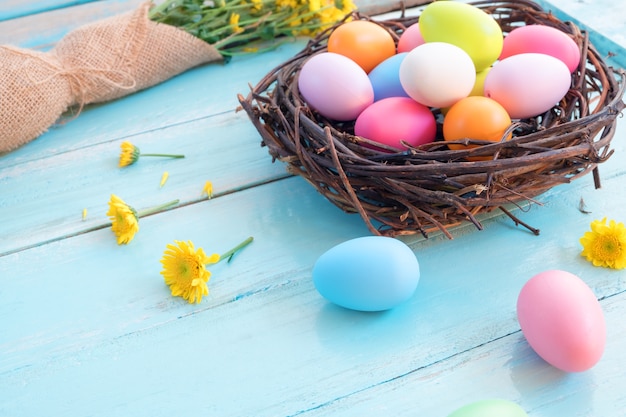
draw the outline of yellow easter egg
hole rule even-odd
[[[470,4],[451,1],[436,1],[428,5],[423,11],[419,19],[419,28],[425,42],[444,42],[453,44],[461,48],[471,57],[477,72],[481,72],[495,62],[501,54],[503,46],[503,36],[501,28],[494,18],[479,8]]]

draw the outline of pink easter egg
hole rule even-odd
[[[407,147],[402,144],[402,140],[412,146],[417,146],[434,141],[436,134],[436,120],[430,109],[408,97],[390,97],[375,102],[364,110],[357,119],[355,125],[355,134],[362,137],[399,149],[403,150]]]
[[[557,104],[569,91],[571,84],[571,74],[566,65],[560,60],[547,54],[529,53],[514,55],[496,63],[489,71],[484,82],[484,96],[493,99],[501,104],[507,111],[512,119],[522,119],[536,116],[547,111]]]
[[[600,359],[604,350],[606,338],[606,327],[602,309],[591,289],[577,276],[565,271],[550,270],[535,275],[523,287],[517,299],[517,314],[521,329],[528,343],[537,354],[552,366],[567,372],[579,372],[591,369]]]
[[[401,35],[398,41],[397,50],[398,53],[408,52],[420,45],[425,43],[424,39],[422,35],[418,24],[413,24],[406,29]]]
[[[502,60],[508,57],[524,53],[540,53],[552,56],[564,62],[568,68],[570,72],[574,72],[579,65],[581,57],[580,49],[574,40],[565,33],[553,27],[541,25],[529,25],[516,28],[509,33],[504,39],[502,52],[499,59]]]

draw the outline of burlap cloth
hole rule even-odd
[[[0,46],[0,154],[12,150],[39,136],[55,123],[68,108],[75,106],[79,110],[86,104],[108,101],[160,83],[188,69],[204,63],[223,59],[218,51],[211,45],[177,28],[149,20],[148,13],[151,3],[147,1],[134,11],[82,26],[70,32],[49,52],[41,52],[8,46]]]

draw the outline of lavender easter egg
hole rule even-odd
[[[313,56],[304,63],[298,77],[298,88],[307,104],[324,116],[333,120],[342,121],[355,120],[362,110],[374,102],[374,92],[371,82],[366,73],[358,64],[347,57],[336,53],[324,52]]]
[[[420,278],[419,264],[413,252],[406,244],[394,238],[379,236],[367,236],[346,241],[333,247],[321,255],[315,263],[312,273],[314,285],[320,294],[329,301],[345,308],[362,311],[378,311],[387,310],[397,306],[411,298],[415,291]]]

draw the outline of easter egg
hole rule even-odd
[[[396,53],[395,41],[389,32],[383,27],[373,22],[364,20],[354,20],[342,24],[335,28],[329,37],[327,44],[328,51],[346,56],[358,64],[366,73],[370,71],[380,63]]]
[[[437,129],[436,119],[430,109],[408,97],[390,97],[373,103],[358,116],[354,128],[356,135],[396,148],[403,150],[407,147],[400,142],[403,141],[412,146],[417,146],[434,141]]]
[[[318,292],[329,301],[345,308],[363,311],[380,311],[390,309],[408,300],[415,292],[420,275],[418,262],[412,250],[401,241],[390,237],[376,236],[367,236],[349,240],[332,247],[318,258],[312,271],[313,281]]]
[[[497,60],[501,53],[503,45],[503,36],[501,28],[494,18],[476,6],[465,3],[453,1],[435,1],[426,6],[419,18],[419,25],[422,36],[426,42],[446,42],[457,46],[464,50],[471,58],[475,66],[475,71],[479,72],[491,65]]]
[[[400,53],[388,58],[375,67],[368,75],[374,91],[374,102],[389,97],[408,97],[401,84],[399,76],[399,71],[400,65],[407,54],[405,53]]]
[[[513,119],[520,119],[537,116],[547,111],[558,103],[568,92],[571,84],[571,73],[565,64],[560,60],[549,55],[534,53],[525,53],[511,56],[495,64],[487,75],[484,84],[484,96],[494,99],[502,105]]]
[[[325,117],[339,121],[355,120],[360,113],[374,101],[374,92],[370,81],[364,70],[353,61],[346,57],[335,53],[324,52],[314,55],[303,64],[298,79],[298,87],[302,96],[309,105]]]
[[[606,339],[606,327],[602,309],[593,292],[579,277],[566,271],[550,270],[535,275],[525,284],[519,294],[517,302],[517,316],[524,336],[534,351],[547,362],[558,369],[568,372],[580,372],[590,369],[599,361],[603,353]]]
[[[474,402],[464,406],[456,410],[452,413],[447,416],[449,417],[528,417],[527,413],[517,404],[513,402],[501,399],[487,399]]]
[[[484,84],[486,77],[491,69],[491,66],[481,71],[476,74],[476,79],[473,87],[469,95],[470,96],[484,96]]]
[[[400,36],[397,47],[397,52],[400,53],[408,52],[425,42],[420,30],[419,24],[413,24],[406,29]]]
[[[446,141],[452,141],[466,138],[496,142],[501,141],[506,131],[511,124],[511,120],[505,109],[497,102],[489,98],[481,96],[471,96],[460,100],[451,107],[446,113],[443,124],[443,136]],[[464,149],[466,145],[458,144],[448,144],[449,149]],[[510,139],[511,135],[509,134],[506,140]],[[469,148],[478,145],[468,145]]]
[[[581,57],[580,49],[574,40],[565,33],[553,27],[542,25],[529,25],[516,28],[509,33],[504,39],[502,52],[500,56],[500,61],[511,56],[524,53],[541,53],[549,55],[559,59],[565,63],[570,72],[574,72],[579,65]]]
[[[461,49],[451,44],[440,42],[433,42],[421,45],[407,53],[400,66],[400,81],[404,89],[410,97],[422,104],[431,107],[446,107],[450,106],[460,99],[468,96],[475,84],[476,74],[471,58]]]

